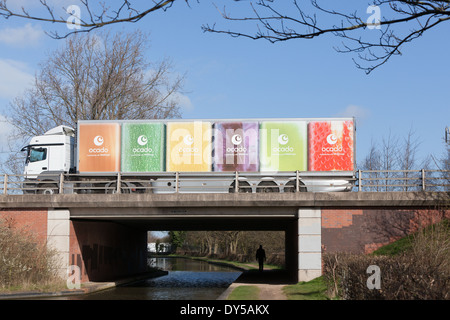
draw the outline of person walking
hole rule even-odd
[[[256,258],[259,264],[259,271],[262,272],[263,270],[263,264],[266,259],[265,251],[262,247],[262,245],[261,244],[258,250],[257,248],[256,254]]]

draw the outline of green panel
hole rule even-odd
[[[122,126],[122,143],[121,166],[122,172],[159,172],[165,170],[164,164],[165,164],[164,152],[165,148],[165,125],[161,123],[124,123]]]
[[[307,125],[305,121],[288,121],[282,122],[262,121],[260,127],[260,171],[307,171]]]

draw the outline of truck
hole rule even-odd
[[[270,118],[265,119],[188,119],[116,120],[79,120],[76,129],[63,125],[56,127],[39,136],[32,137],[28,145],[22,149],[26,154],[23,188],[23,193],[35,193],[52,194],[61,192],[68,193],[200,193],[319,192],[351,191],[355,180],[355,136],[356,130],[354,118]]]

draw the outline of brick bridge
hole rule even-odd
[[[144,272],[146,266],[147,230],[279,230],[285,232],[286,252],[286,267],[297,281],[307,281],[322,274],[322,253],[341,251],[360,253],[368,253],[409,233],[422,226],[449,216],[449,194],[440,192],[350,192],[346,193],[273,193],[239,194],[112,194],[90,195],[65,194],[47,195],[0,195],[0,218],[7,218],[15,227],[23,227],[35,233],[39,241],[57,250],[61,265],[61,276],[66,277],[68,266],[77,265],[82,269],[82,281],[108,281]]]

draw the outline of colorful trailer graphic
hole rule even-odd
[[[79,172],[116,172],[120,171],[120,125],[117,123],[79,123],[78,142],[78,156],[79,162],[78,164]]]
[[[78,131],[78,172],[83,173],[106,172],[222,172],[265,172],[308,171],[354,171],[354,124],[352,119],[293,119],[291,120],[254,120],[242,121],[238,120],[210,121],[129,121],[97,122],[80,121]]]
[[[162,123],[123,123],[122,126],[121,153],[121,172],[158,172],[165,171],[165,125]]]
[[[307,171],[307,123],[304,121],[282,121],[278,122],[272,121],[263,121],[260,125],[260,171]]]
[[[310,171],[350,171],[354,170],[354,126],[353,121],[321,121],[319,122],[313,122],[309,123],[308,130],[309,153],[308,162]]]
[[[168,122],[166,128],[166,171],[173,172],[203,172],[212,170],[212,161],[211,157],[212,147],[212,126],[211,122],[203,121],[196,121],[194,122]]]
[[[213,171],[222,172],[230,171],[251,172],[255,172],[259,171],[259,147],[258,143],[259,137],[259,126],[258,122],[218,122],[214,124],[213,163]]]

